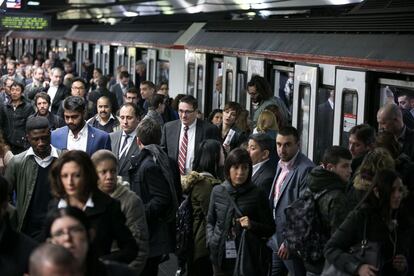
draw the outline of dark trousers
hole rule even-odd
[[[289,272],[289,276],[306,276],[306,270],[303,263],[301,259],[294,257],[288,260],[284,260],[280,259],[277,253],[277,251],[274,251],[272,255],[272,261],[271,276],[287,276]]]
[[[145,266],[141,274],[141,275],[152,276],[157,276],[158,274],[158,267],[161,260],[162,256],[158,256],[154,257],[148,258]]]
[[[200,258],[195,261],[191,263],[188,263],[188,276],[212,276],[213,274],[213,269],[209,256],[205,256],[205,257]]]

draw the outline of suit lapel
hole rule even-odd
[[[115,136],[115,138],[113,152],[118,158],[119,156],[118,157],[119,152],[121,139],[122,135],[122,131],[117,132],[114,136]]]
[[[202,142],[203,138],[203,123],[202,121],[197,119],[196,126],[195,140],[194,147],[194,153],[196,152],[198,144],[200,144]]]
[[[180,120],[176,120],[177,124],[175,125],[176,126],[172,125],[173,128],[171,134],[173,146],[170,148],[174,149],[173,156],[175,156],[175,159],[178,160],[178,156],[180,144],[180,138],[181,126],[181,122]],[[170,137],[166,137],[167,139]]]
[[[62,139],[61,142],[61,146],[62,144],[61,148],[63,149],[67,149],[68,138],[69,130],[68,126],[65,126],[63,129],[63,133],[62,137],[58,137],[57,137],[60,141],[60,138]]]
[[[87,155],[91,155],[94,143],[95,137],[95,132],[93,128],[88,125],[88,135],[86,151],[89,154]]]

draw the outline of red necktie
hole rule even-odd
[[[187,154],[188,138],[188,126],[185,126],[184,129],[184,134],[181,141],[179,152],[179,156],[178,160],[180,173],[181,175],[185,175],[186,161]]]

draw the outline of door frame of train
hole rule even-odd
[[[102,69],[101,62],[102,57],[101,52],[102,54],[102,48],[100,44],[95,44],[94,47],[93,62],[95,66],[95,68],[99,68]]]
[[[343,97],[346,90],[351,92],[356,90],[357,100],[357,116],[355,120],[352,116],[346,117],[349,125],[347,128],[351,128],[352,126],[364,123],[366,119],[366,115],[365,110],[367,94],[366,92],[367,84],[367,71],[358,69],[346,68],[337,66],[335,76],[335,90],[334,113],[334,122],[333,145],[341,145],[342,132],[344,125],[345,116],[342,116],[343,112]]]
[[[101,65],[101,68],[104,76],[108,75],[110,72],[110,46],[108,45],[102,45]],[[105,60],[105,57],[107,54],[107,58]]]
[[[200,99],[198,99],[199,94],[198,91],[201,90],[201,105],[198,109],[200,110],[202,114],[207,115],[205,114],[206,108],[206,54],[204,53],[195,53],[195,88],[194,93],[200,105]],[[202,74],[200,77],[199,72],[199,68],[202,68]],[[201,81],[200,79],[201,76]]]
[[[128,52],[127,68],[133,82],[134,84],[136,81],[135,67],[136,61],[137,51],[135,47],[128,47],[127,53]]]
[[[147,52],[147,79],[155,84],[156,79],[156,73],[157,49],[148,49]]]
[[[300,133],[301,151],[311,159],[313,158],[314,150],[315,121],[316,98],[317,96],[319,85],[319,66],[312,64],[302,64],[296,63],[294,69],[294,84],[292,116],[292,125],[299,130],[298,128],[299,124],[299,93],[300,93],[299,89],[303,83],[311,87],[310,93],[309,114],[308,129],[307,133],[308,141],[301,141],[305,137],[304,133]]]
[[[224,56],[223,58],[222,79],[222,103],[224,103],[222,106],[224,107],[225,104],[230,101],[235,101],[236,97],[237,78],[238,68],[238,58],[233,56]],[[227,87],[227,80],[228,82],[227,74],[229,73],[232,72],[232,74],[231,79],[232,77],[231,89],[229,97],[225,98],[228,94]]]

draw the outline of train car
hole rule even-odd
[[[75,54],[78,73],[82,71],[81,65],[87,58],[107,74],[115,75],[118,65],[125,65],[135,81],[136,75],[135,64],[142,59],[146,64],[146,78],[156,83],[168,81],[172,98],[178,94],[192,94],[198,99],[201,112],[206,116],[212,109],[212,97],[217,79],[222,76],[222,102],[236,101],[253,113],[254,109],[246,89],[248,80],[255,74],[265,77],[272,86],[275,96],[281,98],[291,110],[291,123],[301,132],[301,150],[315,162],[319,161],[325,148],[331,144],[347,146],[350,129],[357,124],[366,123],[376,126],[376,111],[387,102],[398,102],[398,97],[405,95],[414,97],[414,53],[411,48],[414,43],[414,8],[408,4],[395,1],[389,5],[373,6],[373,1],[365,1],[334,13],[330,8],[318,7],[316,13],[310,12],[289,16],[279,15],[272,19],[228,20],[197,22],[171,22],[159,20],[153,23],[120,24],[113,26],[75,26],[62,30],[39,32],[25,32],[13,31],[7,35],[8,43],[13,49],[16,56],[20,56],[24,51],[54,49],[63,57],[68,53]]]

